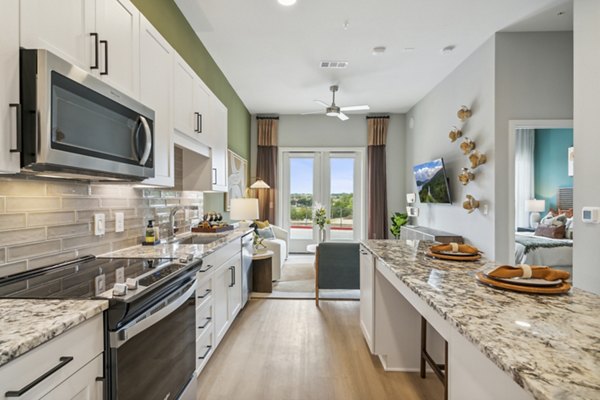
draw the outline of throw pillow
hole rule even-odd
[[[540,225],[536,228],[535,235],[540,236],[557,239],[561,239],[565,237],[565,226],[563,225],[558,226],[546,225]]]
[[[558,209],[558,214],[565,214],[567,218],[572,218],[573,216],[573,209],[571,208],[567,209]]]
[[[541,225],[550,226],[564,226],[567,222],[567,218],[565,214],[561,214],[556,216],[551,216],[550,212],[549,214],[544,217],[540,222]]]
[[[263,229],[270,226],[269,222],[268,220],[262,221],[256,220],[255,223],[258,229]]]
[[[267,227],[260,229],[262,228],[257,228],[256,233],[257,231],[258,236],[264,239],[275,239],[275,236],[273,230],[270,226],[267,226]]]

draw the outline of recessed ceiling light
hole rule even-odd
[[[386,47],[384,46],[377,46],[372,49],[372,54],[375,55],[380,55],[386,52]]]
[[[296,0],[278,0],[279,4],[283,5],[284,6],[290,6],[296,3]]]
[[[406,47],[402,49],[402,52],[408,53],[410,52],[414,52],[416,49],[413,47]]]
[[[455,46],[453,45],[448,45],[440,50],[441,53],[444,54],[450,54],[455,48]]]

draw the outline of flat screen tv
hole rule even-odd
[[[444,203],[451,204],[451,200],[448,182],[444,165],[443,159],[440,158],[435,160],[417,165],[413,166],[413,171],[416,183],[418,195],[421,203]]]

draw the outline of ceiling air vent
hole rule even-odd
[[[320,68],[325,69],[343,69],[347,67],[349,62],[345,61],[321,61],[320,64]]]

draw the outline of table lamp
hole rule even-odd
[[[239,224],[240,228],[246,229],[251,225],[253,220],[259,219],[259,214],[258,199],[254,198],[237,198],[235,199],[231,199],[230,212],[230,218],[233,220],[239,220]]]
[[[539,225],[540,218],[540,212],[545,211],[545,200],[530,199],[526,201],[526,211],[531,212],[530,217],[530,227],[534,229]]]

